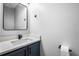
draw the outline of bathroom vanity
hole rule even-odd
[[[0,42],[0,56],[40,56],[40,39],[32,38],[28,38],[25,36],[26,37],[22,37],[22,35],[18,35],[18,39],[13,39],[9,40],[5,39],[8,41]],[[28,24],[29,26],[28,15],[28,11],[27,6],[20,3],[3,3],[3,28],[6,32],[7,30],[10,31],[17,31],[15,32],[20,31],[18,33],[21,31],[26,31],[24,32],[29,31],[28,27],[29,28]],[[22,32],[21,34],[23,34]]]
[[[39,41],[37,42],[36,42],[27,46],[22,47],[13,51],[0,55],[3,56],[40,56],[40,41]]]
[[[6,44],[5,44],[6,46],[1,48],[1,46],[0,46],[1,49],[0,50],[1,50],[0,52],[0,56],[40,56],[40,40],[39,39],[31,40],[31,41],[28,41],[26,42],[25,40],[27,39],[22,39],[21,41],[15,40],[14,41],[7,41],[5,42]],[[11,44],[10,47],[6,45],[8,45],[8,42],[10,43],[11,42]],[[25,42],[22,42],[22,40],[24,40]],[[4,50],[1,50],[1,49],[4,49]],[[20,42],[20,43],[17,43]],[[3,43],[4,43],[4,42]],[[4,45],[4,44],[3,45]]]

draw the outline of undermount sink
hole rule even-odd
[[[19,40],[12,41],[10,42],[14,45],[18,45],[26,42],[32,41],[32,39],[17,39]]]

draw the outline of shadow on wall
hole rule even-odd
[[[41,41],[40,48],[40,54],[41,56],[45,56],[44,50],[42,42]]]
[[[71,52],[70,55],[71,56],[78,56],[75,52]]]
[[[41,41],[40,46],[40,54],[41,56],[45,56],[44,48],[42,42],[42,37],[40,36]]]
[[[40,54],[41,56],[45,56],[44,48],[41,40],[40,49]],[[71,51],[73,52],[70,52],[70,56],[78,56],[75,52]]]
[[[41,56],[45,56],[45,53],[43,48],[42,41],[40,47],[40,52]],[[70,53],[70,56],[78,56],[75,52],[71,52],[73,53]]]

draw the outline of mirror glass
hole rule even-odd
[[[24,5],[20,3],[3,3],[3,28],[6,30],[19,30],[24,29],[25,31],[28,27],[28,18],[27,7]]]

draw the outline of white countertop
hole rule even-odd
[[[35,42],[41,41],[40,40],[40,38],[30,37],[25,37],[21,39],[27,39],[28,38],[33,40],[31,40],[17,45],[14,45],[10,42],[15,41],[19,39],[15,39],[6,41],[0,42],[0,55],[4,54],[17,49],[31,44]]]

